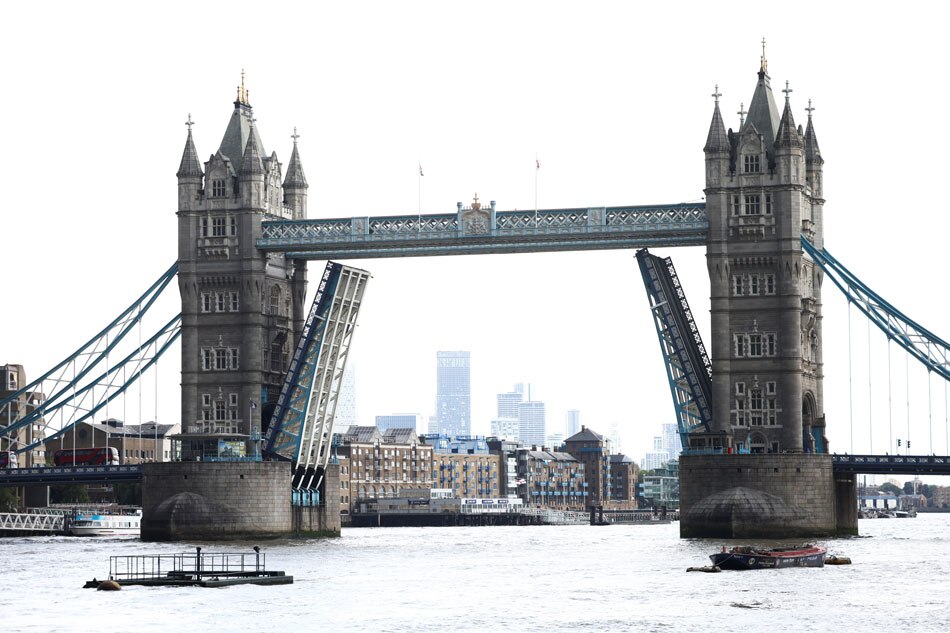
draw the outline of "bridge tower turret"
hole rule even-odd
[[[220,445],[232,453],[244,442],[244,455],[255,455],[262,421],[266,421],[278,394],[292,348],[303,327],[307,263],[256,250],[263,219],[304,218],[307,207],[300,200],[302,170],[295,140],[290,173],[300,173],[290,181],[293,195],[285,196],[280,165],[276,154],[266,155],[242,76],[230,121],[217,151],[206,161],[203,171],[198,161],[189,118],[189,130],[179,172],[179,282],[182,305],[182,419],[182,458],[189,461],[217,456]],[[288,196],[294,203],[286,207]]]
[[[709,227],[707,262],[711,285],[711,303],[714,430],[730,434],[736,447],[754,452],[826,452],[822,403],[820,273],[802,255],[800,235],[821,243],[821,158],[809,116],[809,131],[804,133],[795,124],[790,103],[791,90],[786,81],[784,111],[779,117],[763,50],[757,84],[747,112],[740,107],[740,130],[724,132],[716,87],[716,103],[706,145],[706,192]]]

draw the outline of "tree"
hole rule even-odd
[[[9,487],[0,488],[0,512],[15,512],[19,505],[19,498],[15,488]]]
[[[894,484],[889,482],[885,482],[878,487],[880,491],[889,493],[898,496],[905,493],[903,490]]]
[[[127,483],[116,483],[113,485],[114,499],[117,504],[124,505],[141,506],[142,502],[142,485],[138,482],[131,482]]]
[[[59,485],[54,485],[50,486],[50,503],[90,503],[90,498],[88,492],[88,486],[81,484],[63,484]]]

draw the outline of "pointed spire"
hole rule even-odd
[[[775,143],[775,147],[803,147],[803,140],[796,127],[790,105],[789,94],[793,91],[788,86],[788,82],[786,82],[786,88],[782,91],[786,94],[785,108],[776,134]]]
[[[770,85],[770,78],[767,72],[767,62],[764,55],[764,38],[763,40],[763,54],[760,60],[760,67],[757,84],[744,121],[740,128],[740,134],[744,134],[752,128],[763,137],[768,152],[771,152],[778,129],[780,119],[778,109]]]
[[[258,142],[254,124],[255,120],[251,117],[248,139],[243,156],[239,174],[242,178],[246,176],[254,176],[263,175],[264,171],[260,148]]]
[[[824,162],[819,148],[812,121],[812,113],[815,109],[812,105],[811,99],[809,99],[809,104],[806,110],[808,113],[808,119],[804,137],[806,162],[816,162],[820,164]]]
[[[704,152],[714,152],[729,151],[730,147],[728,139],[719,106],[719,97],[722,96],[718,89],[718,83],[712,96],[714,97],[714,111],[709,130],[706,143],[704,147]]]
[[[284,187],[307,188],[308,186],[298,151],[297,140],[299,137],[296,126],[294,132],[291,136],[293,140],[293,148],[291,157],[287,169],[287,174],[283,185]]]
[[[190,112],[186,124],[188,130],[186,142],[179,169],[176,175],[178,178],[187,177],[201,177],[203,173],[197,154],[193,139],[191,130],[193,123]]]

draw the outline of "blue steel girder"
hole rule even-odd
[[[340,275],[341,265],[328,261],[315,294],[308,317],[299,339],[289,368],[284,380],[265,438],[264,454],[274,458],[296,463],[299,450],[305,430],[306,416],[317,366],[317,359],[327,322],[327,315],[332,305],[332,296]]]
[[[654,320],[676,413],[678,429],[684,451],[688,448],[687,435],[696,432],[710,432],[712,419],[711,406],[711,364],[671,260],[653,256],[644,249],[637,252],[637,257]]]
[[[950,456],[924,455],[843,455],[833,454],[832,461],[834,472],[847,472],[865,474],[889,474],[893,473],[908,474],[919,474],[950,475]]]
[[[820,250],[802,235],[801,242],[803,249],[811,258],[832,280],[845,295],[849,302],[853,304],[892,340],[898,344],[927,368],[946,380],[950,380],[950,345],[938,336],[918,324],[872,290],[825,250]]]
[[[331,454],[332,433],[337,401],[349,348],[369,274],[365,271],[328,261],[283,385],[265,440],[265,454],[273,458],[291,461],[294,465],[293,488],[317,489]]]
[[[451,214],[410,215],[262,222],[263,235],[255,244],[259,250],[286,253],[288,257],[314,260],[506,253],[637,248],[652,246],[688,246],[705,244],[708,228],[705,203],[512,211],[496,211],[492,208],[463,209]]]

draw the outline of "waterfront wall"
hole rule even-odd
[[[143,541],[214,540],[280,537],[292,534],[290,463],[273,461],[268,462],[192,462],[153,463],[143,465],[143,510],[141,537]]]
[[[853,488],[844,483],[839,486],[832,471],[832,459],[828,454],[683,455],[680,459],[681,537],[742,538],[807,538],[857,533],[856,511],[852,522],[846,505],[850,503],[857,507]]]
[[[341,481],[339,464],[329,464],[324,474],[324,478],[320,490],[320,507],[297,506],[292,508],[293,520],[293,535],[304,537],[321,536],[339,536],[341,531]]]

